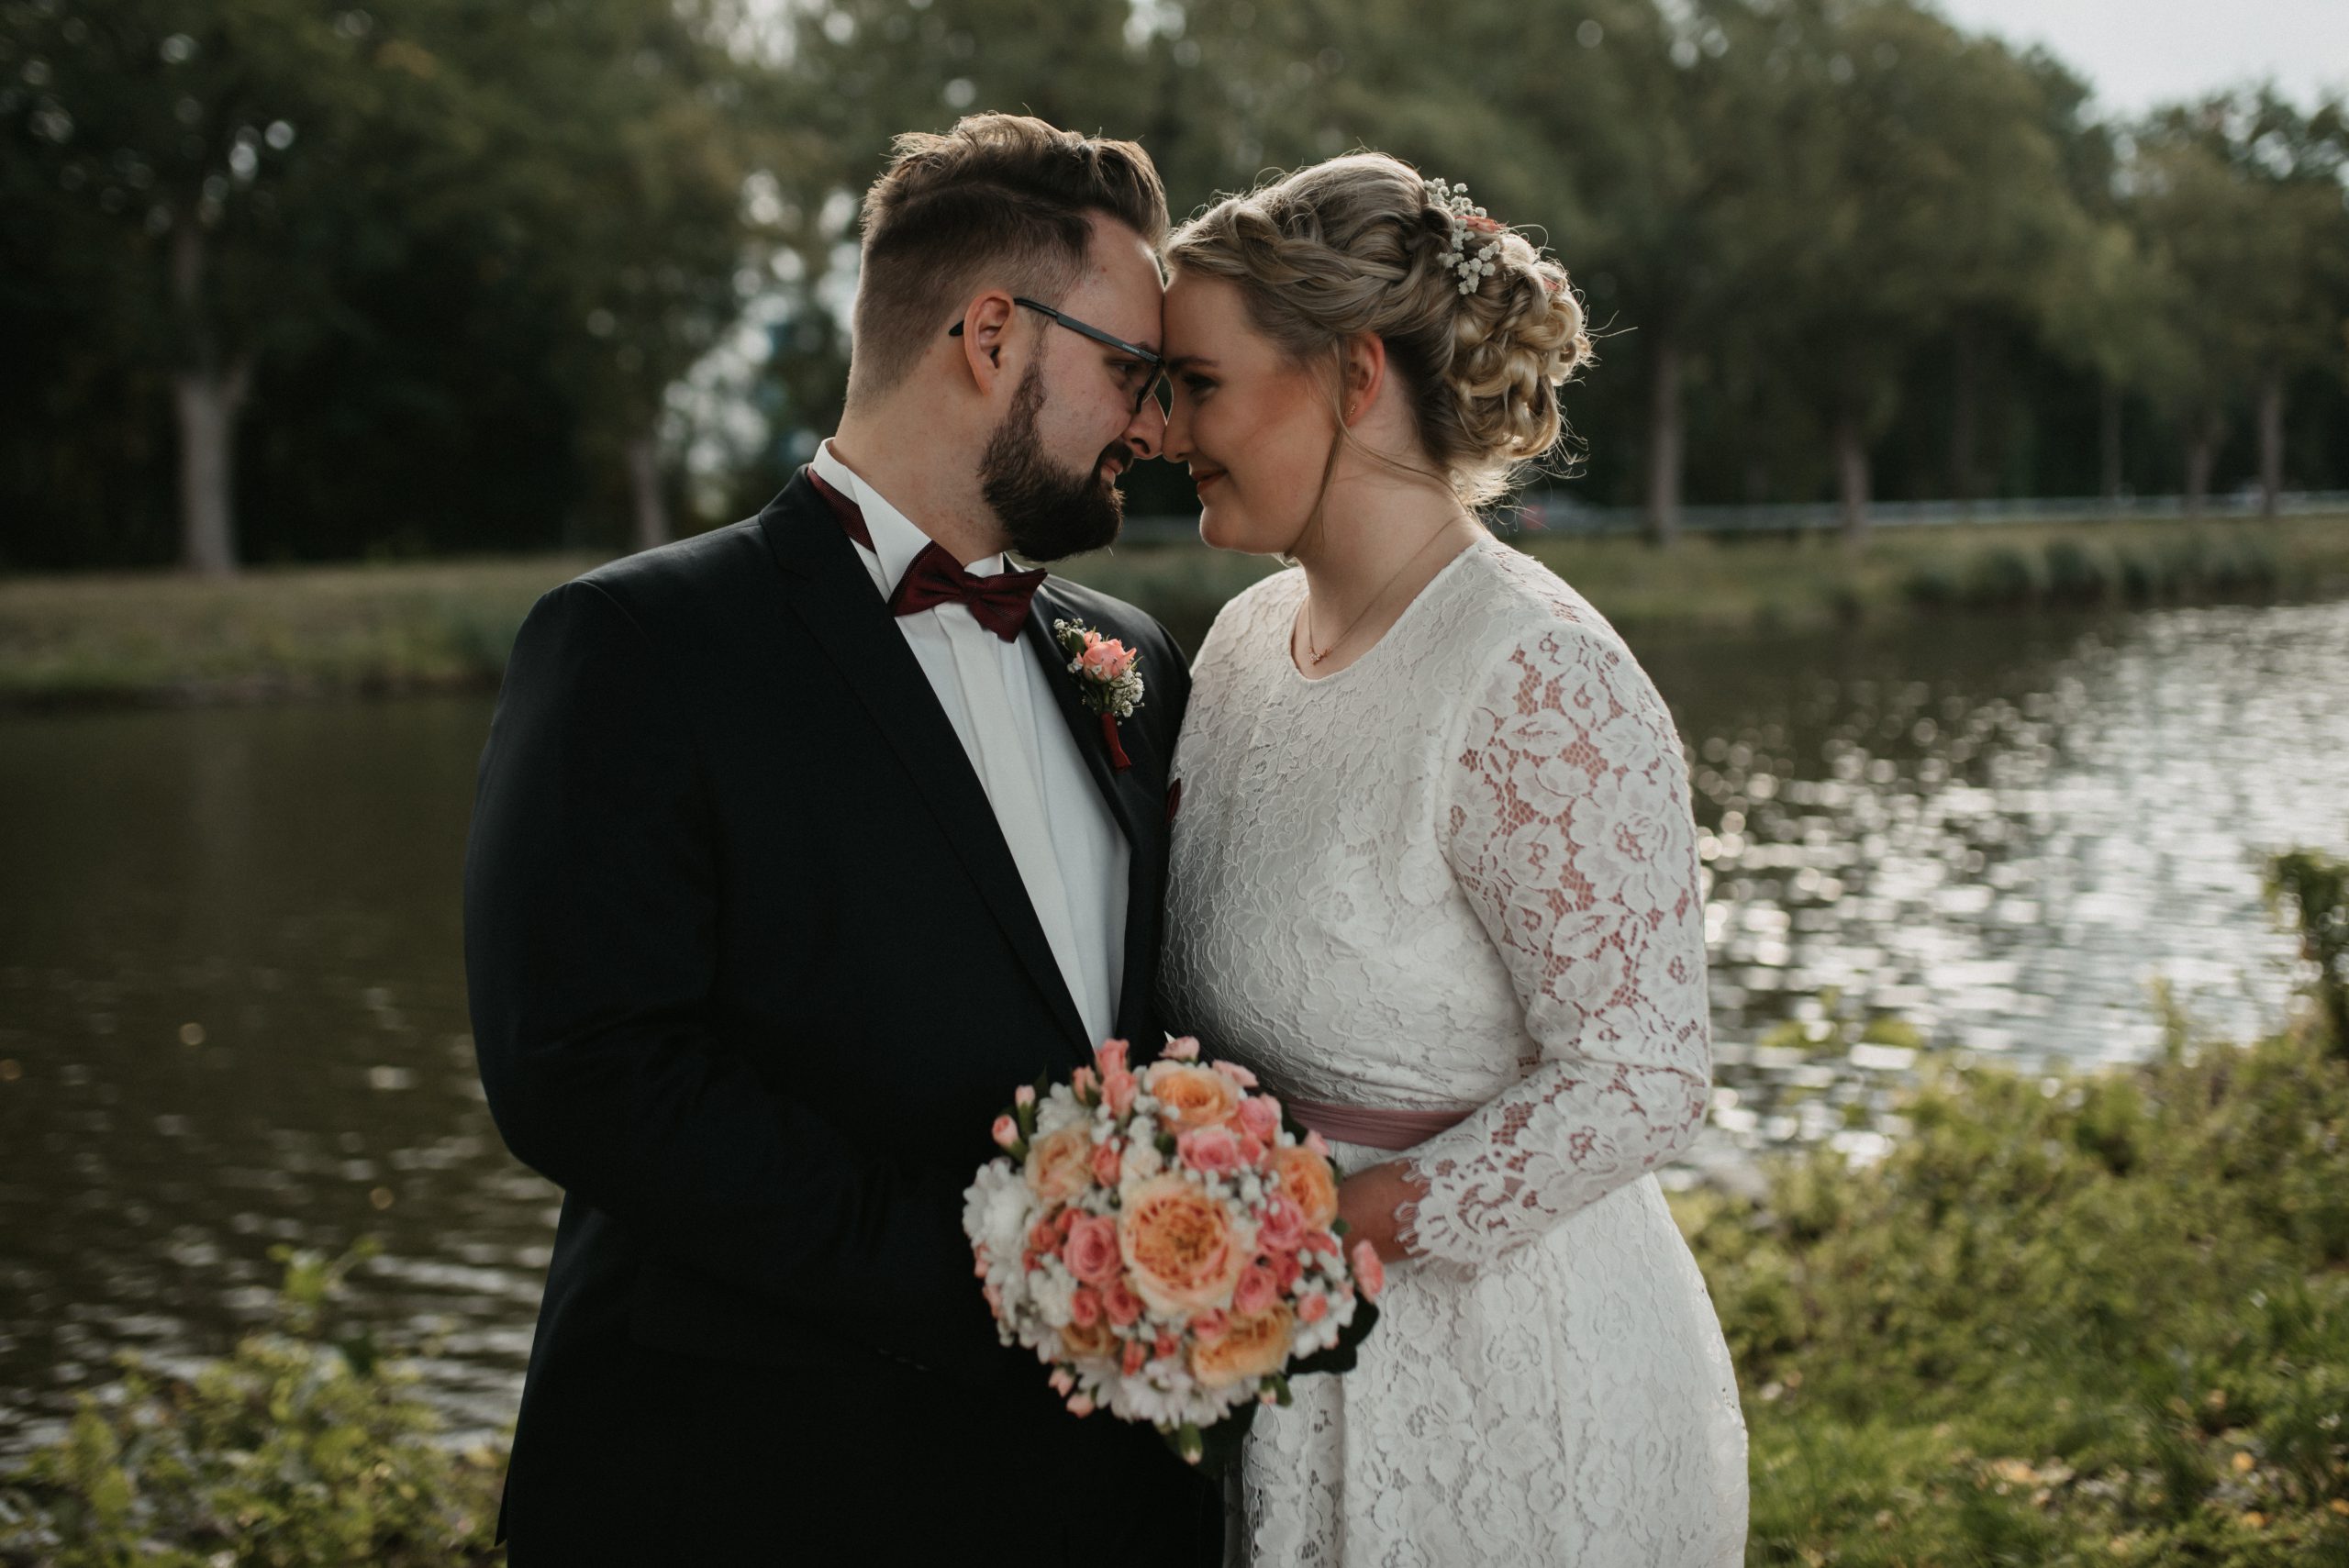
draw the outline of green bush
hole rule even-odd
[[[2104,566],[2076,541],[2058,539],[2048,543],[2044,550],[2047,598],[2054,604],[2087,605],[2101,601],[2108,592],[2108,579]]]
[[[349,1269],[370,1253],[364,1244],[335,1262],[280,1249],[287,1269],[277,1323],[188,1380],[161,1375],[128,1361],[119,1384],[83,1401],[68,1434],[0,1483],[0,1563],[61,1568],[114,1568],[133,1562],[168,1568],[417,1568],[502,1562],[504,1552],[492,1545],[503,1458],[488,1449],[459,1455],[436,1443],[437,1419],[414,1396],[408,1376],[383,1362],[364,1337],[335,1338],[327,1312]]]
[[[1777,1168],[1760,1205],[1706,1191],[1676,1201],[1736,1358],[1753,1439],[1753,1562],[2282,1564],[2349,1562],[2349,1067],[2307,1035],[2242,1048],[2184,1049],[2146,1068],[2078,1077],[1936,1065],[1901,1108],[1911,1127],[1878,1165],[1857,1170],[1825,1151]]]

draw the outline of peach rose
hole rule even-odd
[[[1326,1228],[1338,1215],[1338,1198],[1335,1173],[1328,1160],[1309,1148],[1293,1146],[1274,1151],[1270,1159],[1270,1170],[1278,1176],[1281,1194],[1296,1203],[1308,1229]]]
[[[1385,1283],[1384,1263],[1372,1242],[1366,1239],[1356,1242],[1353,1253],[1353,1268],[1359,1288],[1364,1297],[1375,1301],[1383,1290]]]
[[[1264,1313],[1232,1318],[1221,1338],[1194,1344],[1190,1356],[1192,1374],[1206,1387],[1219,1387],[1275,1373],[1286,1363],[1294,1340],[1294,1316],[1285,1305],[1277,1304]]]
[[[1118,1145],[1113,1141],[1105,1141],[1094,1147],[1091,1158],[1091,1168],[1095,1182],[1107,1188],[1115,1188],[1119,1184],[1121,1169],[1121,1157]]]
[[[1040,1138],[1031,1143],[1025,1165],[1025,1175],[1031,1191],[1047,1207],[1066,1202],[1090,1184],[1090,1142],[1088,1128],[1080,1122]]]
[[[1275,1277],[1269,1269],[1255,1263],[1243,1270],[1234,1291],[1233,1310],[1243,1316],[1255,1316],[1268,1309],[1277,1298],[1279,1292]]]
[[[1269,1095],[1256,1095],[1242,1102],[1237,1112],[1237,1123],[1242,1130],[1268,1147],[1276,1145],[1280,1130],[1280,1109],[1278,1102]]]
[[[1105,1218],[1078,1216],[1072,1224],[1061,1254],[1065,1264],[1078,1280],[1089,1285],[1100,1285],[1117,1278],[1122,1266],[1116,1223]]]
[[[1061,1330],[1061,1349],[1073,1361],[1090,1361],[1099,1357],[1113,1356],[1118,1353],[1118,1337],[1109,1331],[1109,1325],[1097,1318],[1082,1326],[1073,1323]]]
[[[1226,1174],[1239,1169],[1242,1162],[1241,1144],[1229,1129],[1220,1125],[1200,1128],[1180,1134],[1177,1146],[1178,1156],[1186,1166],[1204,1174]]]
[[[1232,1083],[1212,1070],[1163,1060],[1149,1068],[1144,1082],[1151,1094],[1160,1101],[1162,1120],[1172,1130],[1179,1132],[1219,1124],[1236,1112],[1241,1094]]]
[[[1119,1248],[1135,1290],[1155,1312],[1190,1312],[1227,1304],[1241,1272],[1254,1251],[1253,1236],[1235,1227],[1225,1207],[1182,1176],[1168,1173],[1138,1184],[1128,1195],[1119,1225]]]

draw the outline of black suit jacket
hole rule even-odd
[[[980,1559],[1052,1560],[1059,1531],[1069,1560],[1212,1562],[1217,1519],[1209,1490],[1147,1430],[1061,1410],[1031,1356],[997,1344],[960,1226],[960,1192],[993,1150],[986,1131],[1015,1085],[1088,1060],[1088,1040],[974,769],[863,564],[804,472],[756,519],[607,565],[544,596],[519,633],[484,759],[466,869],[466,957],[480,1072],[497,1126],[515,1153],[566,1193],[507,1477],[507,1518],[516,1563]],[[1057,670],[1051,620],[1074,617],[1141,651],[1145,700],[1119,729],[1130,768],[1112,769],[1097,719],[1063,678],[1063,716],[1129,842],[1130,884],[1118,1027],[1143,1056],[1163,1038],[1153,1003],[1166,860],[1167,770],[1189,684],[1183,656],[1161,626],[1120,602],[1056,579],[1039,590],[1025,638]]]

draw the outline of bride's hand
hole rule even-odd
[[[1411,1256],[1397,1238],[1397,1210],[1427,1195],[1425,1184],[1407,1175],[1402,1162],[1387,1162],[1361,1171],[1340,1184],[1339,1214],[1348,1228],[1345,1239],[1350,1251],[1354,1240],[1370,1240],[1382,1261],[1392,1263]]]

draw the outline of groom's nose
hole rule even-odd
[[[1123,432],[1123,438],[1141,459],[1161,456],[1167,420],[1166,413],[1153,397],[1145,398]]]

